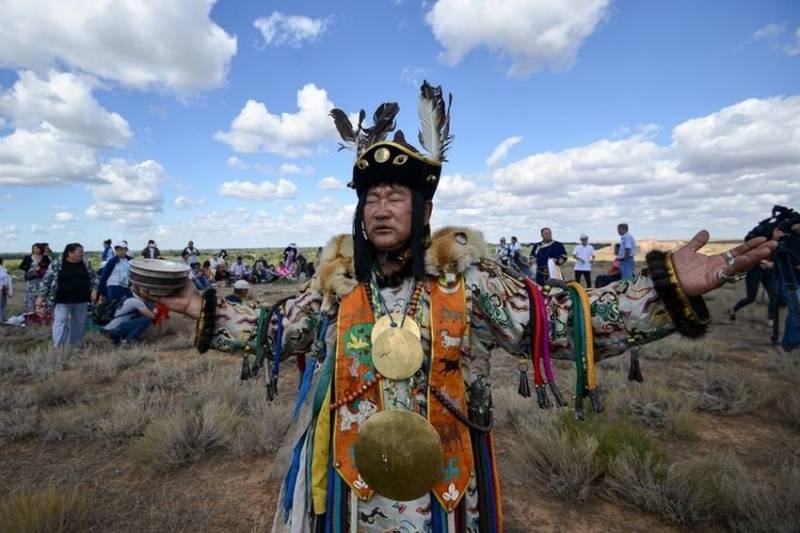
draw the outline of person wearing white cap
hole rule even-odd
[[[575,260],[575,280],[580,284],[582,276],[585,279],[586,287],[591,289],[591,274],[592,264],[595,258],[593,245],[588,244],[588,236],[585,234],[580,234],[580,243],[576,245],[572,255]]]
[[[247,296],[249,291],[250,285],[246,280],[240,279],[235,282],[233,286],[233,294],[227,296],[225,299],[230,302],[238,303],[242,303]]]
[[[99,294],[109,300],[123,297],[127,298],[133,295],[129,287],[129,280],[130,268],[128,252],[128,243],[124,240],[120,240],[114,244],[115,255],[106,263],[102,270],[100,275]]]

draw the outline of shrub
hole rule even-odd
[[[248,411],[246,415],[242,417],[241,423],[237,429],[230,447],[236,453],[243,455],[269,455],[277,452],[284,440],[292,420],[293,406],[290,402],[282,401],[267,402],[262,398],[252,411]]]
[[[90,510],[91,500],[86,494],[75,488],[67,489],[60,487],[49,487],[42,489],[29,489],[12,494],[0,507],[0,531],[8,532],[65,533],[85,531],[90,524]]]
[[[156,416],[164,411],[167,401],[163,393],[157,390],[150,392],[140,388],[140,390],[114,403],[108,413],[97,425],[97,430],[100,435],[113,440],[123,441],[143,434],[148,423]]]
[[[150,391],[158,389],[167,390],[171,390],[179,387],[186,381],[187,377],[185,369],[181,366],[175,363],[157,363],[148,369],[141,382],[145,389]]]
[[[522,485],[527,485],[534,479],[539,487],[549,493],[561,498],[584,500],[589,496],[592,482],[599,476],[600,471],[596,458],[598,443],[593,437],[580,437],[576,438],[556,429],[537,431],[518,426],[518,432],[509,450],[509,472],[512,482]]]
[[[212,452],[230,444],[240,423],[240,418],[234,411],[215,402],[210,402],[198,409],[177,413],[162,419],[157,419],[150,423],[140,438],[132,445],[132,454],[134,459],[156,470],[169,470],[199,459]]]
[[[27,407],[33,404],[33,399],[28,390],[22,387],[16,386],[3,385],[0,389],[0,411],[5,411],[20,407]]]
[[[743,374],[733,375],[726,375],[706,376],[701,385],[700,391],[690,393],[700,410],[726,415],[735,415],[752,411],[763,405],[773,398],[767,385],[756,380],[749,376]]]
[[[52,406],[78,402],[85,398],[87,394],[85,385],[77,376],[70,374],[61,373],[47,378],[33,386],[31,391],[34,404],[42,406]]]
[[[675,392],[661,385],[650,383],[643,384],[633,384],[616,389],[610,397],[611,411],[615,414],[624,416],[637,425],[650,428],[663,428],[681,437],[692,437],[696,435],[697,429],[697,419],[692,410],[692,402],[686,395]]]
[[[43,411],[37,430],[38,437],[47,442],[63,440],[68,437],[86,438],[91,437],[97,424],[102,417],[102,413],[94,405],[79,405],[75,406],[69,406]]]
[[[799,397],[791,392],[786,392],[778,397],[777,404],[780,411],[790,423],[797,427],[800,427],[800,397]]]
[[[551,428],[556,418],[557,409],[546,410],[538,408],[535,397],[524,398],[519,395],[516,390],[509,387],[504,387],[493,390],[493,397],[494,409],[493,413],[495,427],[501,428],[516,428],[521,427],[538,428],[537,431]],[[562,395],[567,396],[562,389]]]
[[[38,409],[33,407],[22,407],[18,408],[13,408],[7,411],[0,411],[0,443],[7,440],[15,440],[22,439],[35,434],[38,418]]]

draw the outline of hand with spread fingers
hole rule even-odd
[[[770,256],[777,245],[777,241],[768,241],[763,237],[753,238],[731,249],[720,254],[709,256],[699,253],[700,249],[708,243],[709,235],[708,231],[702,230],[695,235],[688,243],[672,253],[672,260],[682,289],[687,296],[699,296],[715,289],[726,283],[737,281],[751,268]]]

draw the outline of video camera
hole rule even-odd
[[[772,207],[772,216],[763,220],[747,234],[746,240],[761,236],[769,240],[772,236],[775,229],[780,229],[785,235],[791,232],[791,226],[800,222],[800,213],[790,208],[778,205]]]

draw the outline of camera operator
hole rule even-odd
[[[728,309],[729,320],[735,321],[737,311],[755,302],[758,293],[759,285],[762,285],[768,297],[768,318],[770,325],[774,327],[774,322],[777,318],[778,314],[778,307],[780,303],[780,296],[776,291],[773,270],[773,261],[765,259],[748,271],[745,277],[745,282],[746,296],[738,301],[733,307]],[[770,237],[771,240],[778,241],[782,234],[777,227],[772,230]],[[755,230],[753,230],[745,237],[745,241],[758,235],[754,234]]]
[[[778,293],[782,296],[787,306],[787,313],[784,332],[781,344],[786,352],[800,348],[800,288],[797,283],[800,278],[800,216],[796,216],[791,222],[778,229],[780,236],[778,248],[773,252],[773,260]]]

